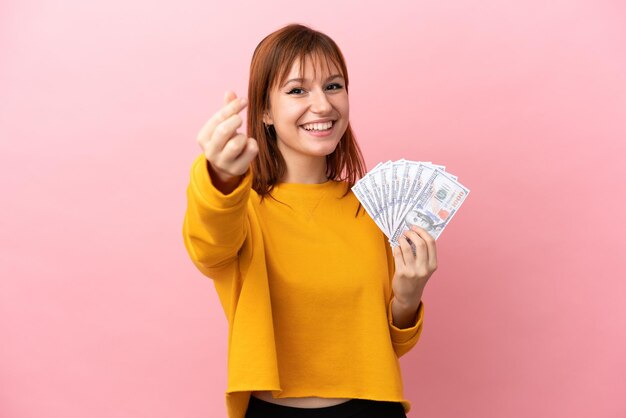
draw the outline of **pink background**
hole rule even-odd
[[[190,164],[199,151],[194,139],[199,128],[219,106],[226,88],[245,95],[251,54],[263,36],[289,22],[302,22],[331,35],[343,49],[350,71],[351,119],[370,168],[380,161],[403,158],[443,163],[472,190],[468,200],[439,241],[440,267],[425,292],[426,322],[421,341],[402,361],[407,396],[414,405],[409,417],[626,417],[626,312],[624,200],[626,119],[626,5],[621,1],[413,1],[378,3],[319,1],[300,6],[291,0],[242,3],[194,1],[160,2],[117,0],[101,1],[4,1],[0,7],[0,184],[2,188],[0,227],[0,416],[8,418],[225,417],[226,323],[211,282],[194,269],[184,250],[181,229]]]

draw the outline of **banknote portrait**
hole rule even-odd
[[[441,222],[437,223],[438,217],[431,216],[428,212],[423,211],[419,210],[411,210],[407,215],[404,220],[407,229],[414,225],[419,227],[425,230],[432,236],[436,238],[440,233],[446,225],[446,221]]]

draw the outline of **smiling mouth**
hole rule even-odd
[[[330,130],[334,126],[335,122],[336,121],[327,121],[329,122],[317,123],[312,123],[301,125],[302,128],[307,131],[312,132],[322,132]]]

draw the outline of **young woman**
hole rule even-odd
[[[247,99],[227,91],[222,108],[202,127],[197,138],[203,152],[193,164],[183,233],[186,247],[195,265],[213,281],[229,323],[228,385],[226,396],[229,418],[282,417],[404,417],[411,404],[403,398],[403,385],[398,359],[415,345],[421,332],[423,319],[422,291],[437,266],[435,241],[419,227],[407,232],[393,253],[384,235],[362,208],[350,189],[364,173],[364,162],[349,123],[348,74],[343,56],[334,41],[323,33],[293,23],[263,38],[253,54]],[[247,134],[237,132],[243,121],[239,113],[248,105]]]

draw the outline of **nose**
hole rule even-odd
[[[312,112],[322,114],[327,113],[331,111],[332,107],[331,103],[329,101],[325,91],[316,90],[310,94],[311,100],[310,106]]]

